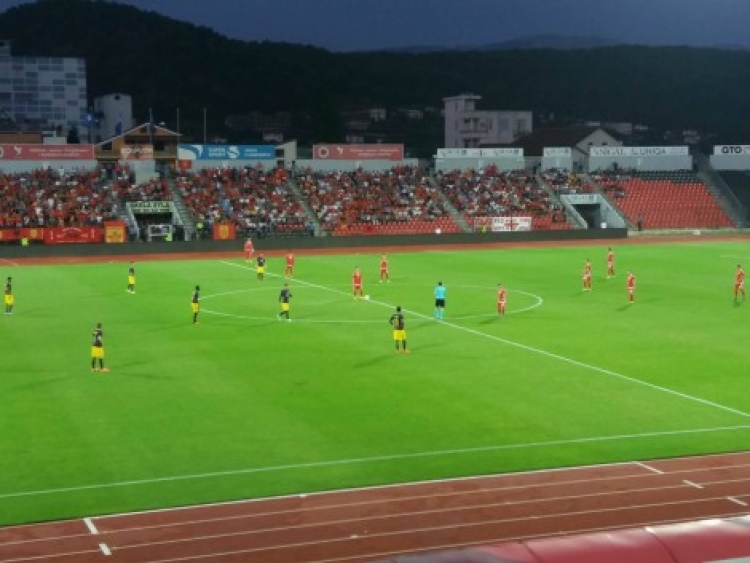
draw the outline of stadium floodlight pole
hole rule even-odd
[[[149,138],[152,149],[153,151],[153,145],[154,143],[153,138],[154,128],[153,111],[151,107],[149,107]]]
[[[207,109],[205,106],[203,109],[203,144],[205,145],[207,142]]]

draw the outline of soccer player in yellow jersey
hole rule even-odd
[[[135,286],[136,282],[135,271],[134,266],[132,261],[128,270],[127,287],[127,291],[132,294],[136,293],[135,292]]]
[[[92,372],[98,372],[105,373],[109,371],[104,365],[104,355],[103,336],[102,323],[97,323],[92,335],[93,338],[91,348],[91,368]]]
[[[278,317],[280,321],[282,317],[285,317],[287,321],[291,322],[290,313],[290,300],[292,296],[291,292],[287,283],[285,283],[279,295],[280,311]]]
[[[265,276],[266,268],[266,259],[263,254],[259,254],[259,255],[256,259],[256,273],[258,281],[263,281]]]
[[[5,315],[12,315],[13,311],[14,302],[14,298],[12,290],[12,277],[7,277],[4,289],[4,293]]]
[[[395,313],[391,315],[389,322],[393,328],[393,339],[395,343],[396,353],[400,353],[401,349],[406,354],[408,353],[405,326],[405,320],[400,306],[397,306]]]
[[[200,297],[200,286],[196,285],[192,295],[191,302],[191,308],[193,316],[193,325],[198,325],[198,316],[200,309],[200,303],[199,305]]]

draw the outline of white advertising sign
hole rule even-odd
[[[590,147],[590,156],[597,157],[618,157],[622,156],[647,157],[670,156],[689,156],[689,150],[687,146],[671,146],[649,147],[613,147],[608,146],[604,147]]]
[[[572,152],[570,147],[544,147],[543,150],[543,156],[548,157],[564,157],[571,156]]]
[[[492,232],[528,231],[531,230],[532,217],[492,217],[491,228]]]
[[[715,145],[713,155],[746,155],[750,154],[750,145]]]
[[[438,148],[436,158],[490,158],[513,157],[523,157],[524,153],[522,148]]]

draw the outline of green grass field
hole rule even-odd
[[[13,275],[16,313],[2,318],[0,397],[0,523],[5,524],[355,486],[744,449],[750,441],[749,350],[750,303],[734,304],[732,292],[736,263],[750,263],[749,244],[702,241],[685,244],[616,246],[618,277],[604,280],[606,245],[390,254],[392,284],[377,284],[379,254],[297,256],[290,323],[276,320],[284,260],[271,257],[267,279],[260,283],[244,260],[152,261],[137,263],[137,294],[125,292],[127,262],[61,266],[2,266],[1,276]],[[388,319],[396,304],[405,308],[410,355],[395,354]],[[89,355],[91,329],[102,321],[109,374],[91,374]],[[434,321],[432,290],[439,279],[448,287],[446,320]],[[370,301],[353,301],[349,286],[353,267],[362,268]],[[498,281],[509,288],[508,315],[500,320],[494,313]],[[194,284],[202,286],[200,326],[192,326],[189,301]],[[637,303],[628,306],[624,273],[631,268],[638,276]],[[593,292],[581,291],[581,270],[587,256],[594,264]]]

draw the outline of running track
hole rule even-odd
[[[748,514],[750,501],[750,451],[732,454],[628,463],[420,483],[255,500],[4,528],[0,528],[0,562],[106,563],[124,562],[133,563],[201,562],[220,563],[362,563],[414,552],[499,543],[503,541]]]

